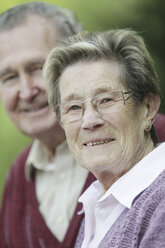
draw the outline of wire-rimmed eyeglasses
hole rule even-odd
[[[93,97],[94,98],[89,98],[83,101],[79,101],[77,100],[71,101],[64,103],[59,104],[55,106],[56,110],[61,112],[60,113],[61,118],[64,117],[67,122],[71,122],[80,120],[84,113],[85,107],[85,103],[90,102],[92,102],[91,103],[95,109],[95,110],[101,114],[106,113],[108,112],[110,107],[112,106],[117,102],[121,100],[122,100],[125,105],[125,101],[129,99],[129,98],[132,94],[132,91],[128,91],[124,92],[120,90],[116,90],[118,91],[110,91],[105,93],[99,94]]]

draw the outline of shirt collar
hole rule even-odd
[[[154,181],[158,176],[165,168],[165,142],[161,144],[139,162],[129,171],[121,177],[108,189],[103,196],[103,189],[101,185],[98,181],[94,182],[83,194],[78,200],[84,204],[90,199],[90,201],[94,201],[98,200],[99,202],[103,201],[109,197],[112,196],[116,198],[120,204],[124,205],[125,207],[130,208],[134,199]]]
[[[65,141],[56,148],[56,150],[55,154],[53,158],[51,157],[50,159],[50,155],[46,148],[38,141],[40,140],[35,140],[32,146],[27,159],[25,167],[25,175],[28,181],[29,180],[31,179],[32,171],[36,170],[49,171],[62,170],[62,167],[66,165],[66,159],[64,164],[63,162],[62,164],[62,159],[60,158],[68,157],[68,159],[72,160],[70,164],[68,161],[67,166],[71,166],[73,161],[73,157],[71,155],[66,141]]]

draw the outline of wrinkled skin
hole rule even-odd
[[[105,190],[116,180],[136,164],[143,157],[153,149],[153,143],[149,134],[147,136],[144,130],[147,123],[152,121],[151,115],[154,115],[155,113],[150,114],[147,100],[142,104],[137,106],[131,96],[125,103],[121,100],[111,106],[108,113],[101,114],[96,111],[90,102],[85,103],[85,109],[84,114],[80,120],[74,122],[68,123],[67,115],[63,115],[61,118],[71,152],[72,152],[79,163],[84,167],[91,171],[100,181],[102,183]],[[118,90],[127,91],[122,84],[120,74],[122,69],[117,63],[104,60],[93,62],[78,62],[66,68],[63,73],[60,80],[60,88],[61,102],[63,103],[72,100],[84,100],[95,96],[98,94],[112,90]],[[93,142],[98,143],[94,145],[89,145]]]

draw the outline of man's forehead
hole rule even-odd
[[[44,36],[46,35],[47,40],[51,38],[49,37],[54,37],[54,38],[58,35],[58,31],[57,30],[56,25],[53,25],[52,22],[41,16],[34,14],[29,14],[24,21],[20,23],[20,22],[14,24],[11,28],[7,28],[0,31],[0,38],[2,39],[6,37],[8,35],[10,36],[11,34],[19,37],[20,32],[21,33],[26,33],[23,35],[27,36],[29,33],[29,36],[33,39],[37,33],[38,36],[38,34]],[[21,39],[25,42],[24,36],[21,37]]]
[[[21,63],[21,66],[25,68],[26,69],[27,69],[34,66],[39,65],[43,66],[42,65],[44,64],[45,60],[45,58],[39,57],[37,58],[32,58],[28,60],[27,60],[23,63]],[[1,77],[7,73],[13,71],[15,71],[19,68],[13,63],[7,63],[9,64],[5,66],[4,67],[2,63],[2,67],[0,69],[0,77]]]
[[[52,32],[53,34],[52,30],[53,29],[49,30],[44,26],[40,25],[37,25],[37,23],[30,23],[30,25],[23,25],[13,29],[9,32],[1,32],[0,35],[0,66],[3,62],[3,66],[5,63],[5,67],[11,66],[12,62],[14,65],[18,63],[37,63],[42,61],[40,60],[45,60],[50,50],[55,46],[57,42],[55,37],[53,37]]]

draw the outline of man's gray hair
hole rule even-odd
[[[14,28],[18,26],[25,24],[29,16],[33,15],[37,15],[45,19],[50,22],[52,26],[55,30],[55,35],[58,29],[59,32],[64,38],[77,33],[82,30],[82,26],[81,25],[78,21],[75,16],[71,11],[67,9],[63,9],[55,5],[41,2],[28,2],[30,3],[21,4],[9,9],[1,14],[0,17],[0,32],[7,31],[9,31]]]
[[[60,43],[60,45],[53,49],[48,56],[44,68],[44,76],[48,86],[48,96],[50,104],[55,108],[56,105],[60,103],[60,97],[59,86],[60,76],[67,66],[71,65],[79,61],[85,60],[92,61],[103,59],[110,61],[115,61],[121,65],[121,80],[126,89],[133,92],[133,98],[137,104],[141,103],[146,95],[150,92],[154,94],[159,94],[159,91],[157,75],[154,69],[151,56],[150,55],[141,36],[136,33],[135,31],[127,29],[119,29],[117,30],[113,30],[97,33],[91,33],[85,32],[74,36]],[[60,113],[56,113],[59,120],[60,118]]]

